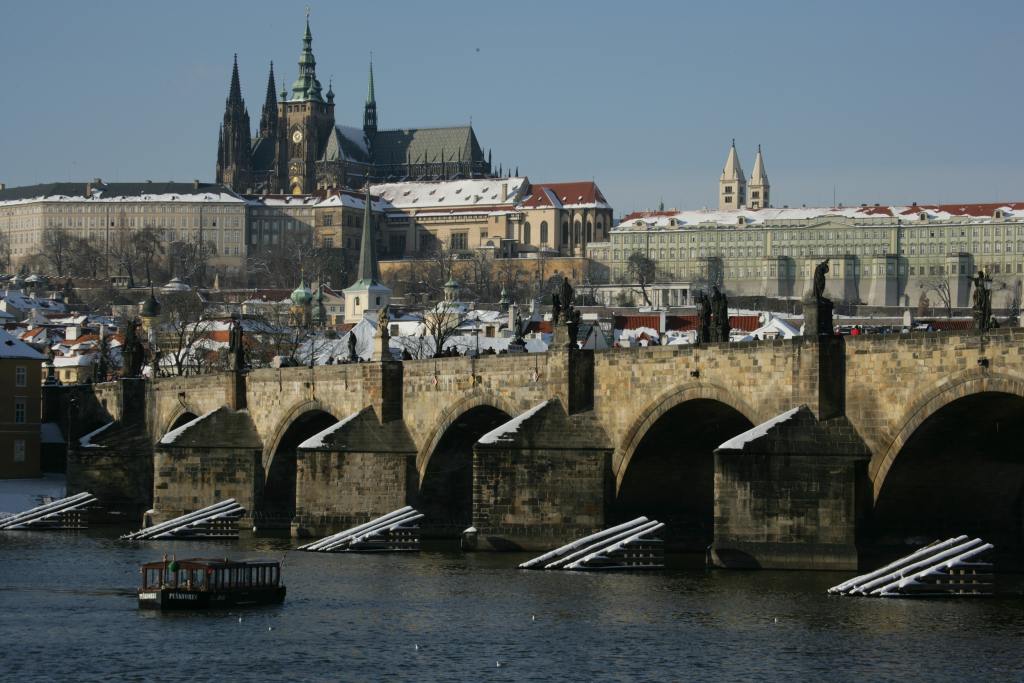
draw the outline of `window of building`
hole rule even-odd
[[[27,387],[27,368],[23,366],[16,367],[15,380],[15,386],[20,387]]]
[[[360,304],[360,296],[359,298],[358,296],[354,298],[354,306],[358,307]]]
[[[569,243],[569,224],[567,220],[562,223],[562,243]]]
[[[405,234],[390,234],[388,237],[388,250],[390,255],[403,255],[406,247],[406,238]]]
[[[456,233],[452,233],[450,237],[450,248],[454,250],[467,250],[467,232],[458,232]]]
[[[523,244],[530,244],[532,240],[531,230],[531,225],[528,220],[523,226]]]
[[[333,223],[333,215],[329,213],[325,213],[323,216],[323,226],[331,226]]]
[[[17,397],[15,400],[15,417],[14,422],[17,424],[22,424],[26,423],[26,399],[23,397]]]
[[[323,244],[324,248],[329,249],[333,249],[334,243],[333,237],[323,237]]]
[[[540,243],[545,245],[548,241],[548,224],[546,221],[542,221],[540,225]]]
[[[26,444],[25,440],[17,439],[14,442],[13,456],[14,462],[24,462],[26,458]]]

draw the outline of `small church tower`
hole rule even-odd
[[[720,180],[719,205],[719,210],[734,210],[746,205],[746,180],[735,147],[735,140],[733,139]]]
[[[223,118],[218,146],[218,159],[216,171],[216,182],[224,184],[238,191],[246,191],[250,183],[251,166],[251,140],[249,117],[241,94],[237,58],[237,53],[234,59],[231,81]]]
[[[381,282],[376,254],[372,212],[372,198],[370,194],[369,183],[366,184],[364,216],[360,249],[360,255],[357,281],[344,290],[345,300],[345,322],[354,324],[362,320],[367,312],[375,313],[389,304],[392,291]]]
[[[750,180],[747,188],[749,196],[749,208],[754,209],[767,208],[771,206],[770,201],[770,186],[764,166],[763,158],[760,145],[759,144]]]

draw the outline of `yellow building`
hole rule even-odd
[[[24,342],[0,329],[0,478],[27,477],[40,476],[40,422],[41,400],[41,367],[46,357]]]

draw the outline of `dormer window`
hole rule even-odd
[[[997,219],[1001,219],[1004,218],[1004,214],[1002,210],[1003,209],[996,209],[993,213],[993,218]]]
[[[928,214],[925,212],[921,212],[919,215],[919,219],[923,221],[928,219]]]

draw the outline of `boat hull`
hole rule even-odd
[[[138,608],[163,611],[217,609],[251,607],[283,603],[287,589],[283,585],[274,587],[256,588],[227,591],[192,591],[169,588],[157,590],[138,590]]]

